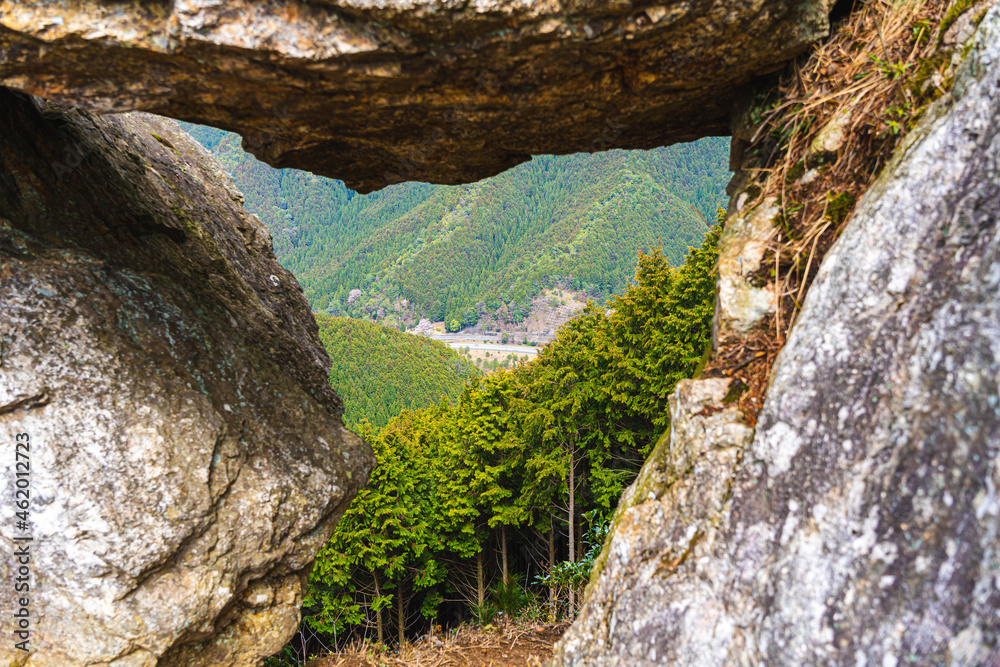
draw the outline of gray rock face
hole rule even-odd
[[[774,286],[773,282],[763,286],[754,286],[751,279],[759,269],[765,253],[775,234],[774,219],[781,211],[775,198],[769,198],[750,211],[737,210],[726,222],[725,234],[720,239],[716,306],[713,321],[713,343],[716,348],[727,339],[739,338],[759,322],[764,315],[775,312]],[[742,202],[738,199],[736,208],[743,209]]]
[[[754,77],[777,68],[828,33],[828,0],[714,0],[654,3],[635,0],[473,0],[171,0],[129,0],[111,3],[92,0],[0,0],[0,84],[64,103],[101,111],[143,110],[240,132],[247,150],[276,167],[295,167],[343,180],[362,193],[406,179],[451,184],[470,182],[501,172],[537,154],[560,154],[616,148],[649,148],[728,132],[736,89]]]
[[[829,664],[874,666],[908,664],[1000,665],[1000,223],[1000,7],[986,15],[950,95],[932,109],[865,197],[841,238],[827,255],[792,334],[776,364],[768,397],[751,445],[743,451],[738,433],[725,444],[675,429],[670,449],[741,452],[714,523],[667,496],[719,498],[717,477],[700,475],[701,466],[666,483],[663,493],[624,510],[605,552],[607,563],[592,583],[584,611],[557,649],[556,665],[686,665]],[[656,512],[671,523],[668,533],[642,526]],[[678,536],[690,539],[687,556],[678,558]]]
[[[241,207],[241,197],[210,156],[169,121],[141,114],[105,117],[70,111],[6,90],[0,95],[0,442],[13,443],[17,433],[29,434],[33,494],[30,531],[15,529],[13,444],[3,461],[0,543],[4,554],[12,553],[14,536],[31,534],[31,655],[14,650],[6,612],[0,663],[50,666],[252,665],[279,649],[297,626],[303,581],[314,557],[373,464],[370,448],[342,427],[340,401],[326,383],[329,364],[308,306],[294,278],[274,260],[267,230]],[[0,558],[0,579],[12,583],[16,563]],[[13,610],[13,585],[0,587],[0,607]]]

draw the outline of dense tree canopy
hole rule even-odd
[[[369,485],[359,493],[315,563],[304,610],[309,626],[337,641],[356,631],[386,643],[433,619],[470,613],[484,620],[511,600],[537,596],[550,616],[572,611],[605,522],[659,435],[670,425],[666,399],[680,379],[693,376],[708,344],[713,307],[718,230],[708,225],[726,184],[726,140],[713,139],[651,151],[611,151],[595,155],[543,156],[479,183],[450,187],[410,183],[360,197],[337,182],[290,170],[272,170],[241,151],[236,136],[209,128],[186,127],[231,170],[248,206],[271,230],[278,259],[296,274],[318,315],[322,338],[334,362],[329,380],[345,401],[347,423],[372,444],[378,460]],[[483,375],[444,345],[371,322],[401,326],[422,315],[444,323],[449,332],[473,325],[484,316],[516,323],[527,316],[532,297],[553,287],[576,289],[593,298],[533,360]]]
[[[523,574],[531,569],[548,588],[550,611],[572,606],[583,575],[578,568],[557,568],[557,559],[573,565],[582,557],[584,526],[592,527],[613,510],[624,487],[634,479],[653,441],[668,424],[666,398],[678,380],[693,375],[709,342],[718,233],[714,228],[700,247],[691,249],[682,268],[672,268],[659,249],[640,256],[634,283],[611,301],[609,310],[594,304],[564,326],[536,360],[470,380],[457,400],[402,413],[379,430],[362,420],[358,431],[375,446],[378,462],[371,481],[350,507],[314,568],[306,611],[314,628],[341,635],[349,627],[368,628],[381,642],[439,614],[442,604],[461,599],[477,614],[487,608],[489,583],[493,578],[510,587],[509,561]],[[555,576],[561,572],[574,573],[568,579]]]
[[[435,405],[443,399],[455,401],[468,380],[479,375],[478,369],[443,343],[420,336],[405,333],[367,321],[321,315],[317,315],[321,339],[332,361],[330,383],[345,402],[344,421],[350,426],[356,425],[363,417],[375,427],[381,427],[404,410],[414,410]]]

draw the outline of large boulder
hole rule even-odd
[[[761,73],[775,70],[827,33],[830,0],[709,0],[701,2],[618,0],[527,1],[523,0],[227,0],[58,0],[0,0],[0,84],[64,103],[104,111],[144,110],[240,132],[247,150],[276,167],[296,167],[342,180],[363,193],[403,179],[455,184],[492,176],[536,154],[651,147],[727,133],[737,88]]]
[[[680,384],[672,405],[691,407],[675,415],[668,451],[655,454],[622,505],[580,617],[557,647],[554,665],[700,665],[819,664],[890,666],[905,664],[1000,665],[1000,7],[987,14],[950,93],[931,108],[871,189],[823,263],[791,335],[774,368],[769,393],[750,445],[744,431],[728,422],[723,379]]]
[[[371,449],[342,426],[342,405],[327,383],[329,364],[308,305],[293,277],[274,260],[268,231],[241,206],[241,196],[210,156],[171,121],[139,113],[104,117],[63,108],[11,91],[0,91],[0,441],[4,442],[0,580],[5,633],[0,652],[1,664],[48,666],[254,665],[279,649],[298,626],[303,583],[313,559],[373,464]],[[27,527],[14,514],[15,440],[30,443],[32,501]],[[16,649],[8,620],[19,595],[30,598],[30,654]],[[14,594],[18,563],[9,555],[26,543],[30,551],[30,593]]]

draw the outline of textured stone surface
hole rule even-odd
[[[453,0],[118,0],[0,0],[0,84],[55,100],[103,111],[143,110],[241,132],[246,149],[275,166],[300,168],[340,179],[363,193],[403,179],[455,184],[479,180],[539,154],[622,148],[648,148],[728,132],[736,88],[759,74],[776,69],[828,32],[828,0],[714,0],[654,3],[631,0],[476,0],[470,3]]]
[[[776,231],[774,220],[780,211],[775,198],[768,198],[751,209],[744,207],[746,193],[741,193],[736,200],[736,211],[727,220],[719,244],[717,292],[713,325],[713,343],[717,348],[720,342],[743,335],[775,308],[775,291],[773,282],[763,286],[753,284],[753,277],[760,267],[765,253]]]
[[[1000,665],[1000,298],[1000,8],[987,14],[950,95],[931,109],[866,196],[827,257],[773,373],[772,384],[752,444],[745,450],[712,531],[699,528],[711,521],[691,517],[683,498],[699,494],[718,502],[717,481],[693,472],[669,482],[668,493],[627,510],[650,518],[659,513],[676,528],[651,530],[623,519],[606,548],[607,564],[592,586],[582,615],[557,648],[556,665],[699,665],[824,664],[880,666],[909,664]],[[676,538],[684,521],[702,535],[678,561]],[[697,441],[675,447],[699,448]]]
[[[7,90],[0,95],[0,441],[11,444],[21,431],[30,434],[34,496],[32,508],[32,666],[252,665],[280,648],[297,626],[303,579],[312,560],[372,465],[371,449],[341,426],[341,404],[326,382],[329,364],[308,306],[294,278],[275,262],[267,229],[241,207],[241,197],[210,156],[170,121],[141,114],[103,117],[63,109]],[[0,547],[9,555],[15,530],[12,502],[0,503]],[[9,610],[4,616],[0,663],[7,665],[26,657],[12,648]],[[13,453],[3,460],[3,498],[13,498]],[[0,607],[12,609],[12,586],[0,587]],[[11,581],[13,560],[0,559],[0,579]]]
[[[603,550],[588,587],[587,598],[594,600],[613,595],[621,608],[629,608],[636,591],[616,587],[618,581],[629,580],[642,587],[673,571],[690,556],[695,545],[716,528],[719,509],[728,496],[733,471],[752,434],[736,405],[722,406],[732,380],[723,379],[681,380],[669,400],[672,425],[670,436],[658,442],[637,479],[623,494],[612,523],[614,542]],[[614,644],[630,644],[632,634],[640,634],[647,623],[622,622],[615,610],[589,603],[583,610],[575,627],[597,629],[577,633],[564,645],[569,653],[603,650]],[[628,648],[623,659],[625,664],[645,658]]]

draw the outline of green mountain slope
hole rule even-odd
[[[397,331],[369,321],[321,315],[316,316],[320,327],[320,337],[333,362],[329,382],[345,402],[345,421],[350,427],[365,418],[379,429],[403,410],[417,410],[438,405],[444,396],[454,403],[461,392],[467,379],[480,375],[478,370],[441,342]]]
[[[544,287],[560,285],[601,299],[621,290],[633,275],[637,251],[663,243],[663,255],[671,264],[680,265],[689,246],[699,246],[717,205],[724,200],[728,139],[716,138],[649,151],[610,151],[605,153],[538,157],[497,176],[464,186],[439,186],[415,183],[399,184],[362,197],[338,182],[293,170],[274,170],[241,151],[238,136],[210,128],[186,125],[186,129],[219,158],[244,193],[247,205],[272,231],[277,258],[297,276],[315,310],[334,314],[379,319],[389,324],[410,323],[419,316],[473,326],[482,314],[502,312],[509,321],[518,322],[526,316],[531,298]]]

